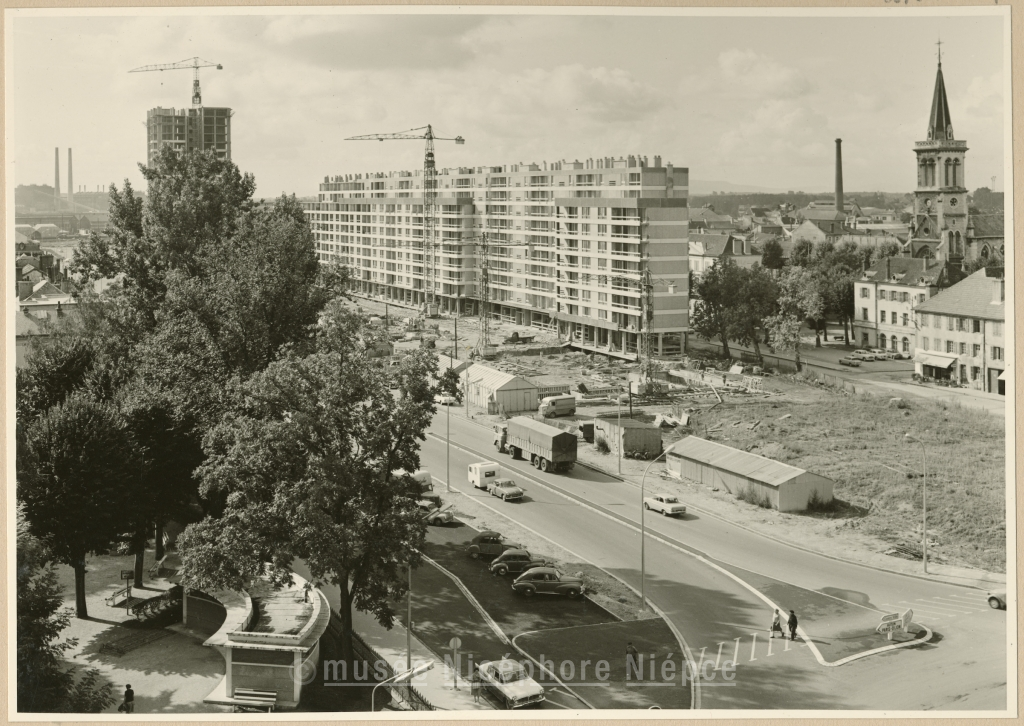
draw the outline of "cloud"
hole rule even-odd
[[[796,70],[778,63],[767,56],[753,51],[734,48],[720,53],[718,60],[719,69],[726,84],[740,89],[745,93],[756,97],[797,98],[807,94],[814,88],[810,81]]]

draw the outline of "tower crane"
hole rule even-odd
[[[424,244],[428,290],[425,300],[428,316],[436,307],[434,249],[436,226],[437,173],[435,164],[434,141],[454,141],[458,146],[465,143],[463,137],[446,138],[435,136],[431,124],[426,126],[395,133],[372,134],[349,137],[344,140],[425,140],[425,149],[423,173],[423,192]]]
[[[224,69],[221,64],[205,61],[197,57],[173,63],[165,64],[148,65],[133,69],[129,71],[130,73],[141,72],[175,70],[186,69],[193,68],[193,87],[192,104],[193,108],[200,108],[202,105],[199,69],[206,67],[213,67],[219,70]]]

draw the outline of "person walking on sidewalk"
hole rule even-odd
[[[642,672],[640,662],[640,657],[638,652],[631,641],[628,642],[626,647],[627,663],[627,681],[630,676],[630,667],[636,675],[642,679]]]
[[[798,623],[798,620],[794,610],[791,609],[788,620],[788,625],[790,633],[791,640],[795,641]]]
[[[471,692],[475,703],[480,703],[481,683],[481,677],[478,670],[474,668],[471,679]]]
[[[774,639],[776,631],[777,631],[784,640],[785,635],[781,623],[781,615],[778,609],[775,609],[770,628],[770,638]]]

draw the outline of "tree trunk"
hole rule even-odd
[[[339,614],[342,622],[342,631],[340,639],[341,657],[346,666],[346,674],[354,674],[355,658],[353,645],[352,606],[352,595],[347,573],[338,578],[338,584],[340,592]]]
[[[164,557],[163,532],[163,525],[162,521],[158,520],[155,527],[155,557],[158,561]]]
[[[142,586],[144,574],[144,563],[145,551],[148,538],[148,527],[144,527],[141,531],[137,533],[135,538],[134,571],[134,577],[133,586]]]
[[[74,565],[75,583],[76,617],[82,619],[87,619],[88,617],[85,588],[85,575],[86,571],[84,554]]]
[[[795,362],[796,368],[798,373],[802,371],[802,365],[800,355],[800,344],[798,340],[794,349],[795,355]]]
[[[720,338],[722,343],[724,356],[731,359],[731,355],[728,342],[728,336],[724,328],[720,333]]]
[[[755,355],[758,361],[759,366],[763,368],[764,364],[763,357],[760,350],[759,343],[756,333],[754,330],[754,334],[750,336],[753,344]]]
[[[850,345],[850,328],[852,327],[852,323],[849,318],[844,318],[843,323],[844,341],[846,346]]]
[[[821,345],[821,321],[816,320],[814,325],[815,329],[815,347],[820,349]]]

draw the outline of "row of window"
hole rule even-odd
[[[971,344],[970,346],[966,343],[947,340],[946,341],[936,338],[932,341],[927,337],[923,337],[921,341],[923,350],[927,351],[932,349],[936,352],[943,352],[956,355],[965,356],[969,355],[974,358],[982,358],[982,346],[979,344]],[[991,346],[991,360],[1003,360],[1003,347]]]
[[[983,321],[979,319],[953,316],[946,316],[925,313],[920,315],[920,323],[922,328],[931,327],[942,329],[945,321],[945,329],[952,331],[978,333],[983,333]],[[1003,336],[1003,324],[999,322],[991,322],[992,334],[999,337]]]

